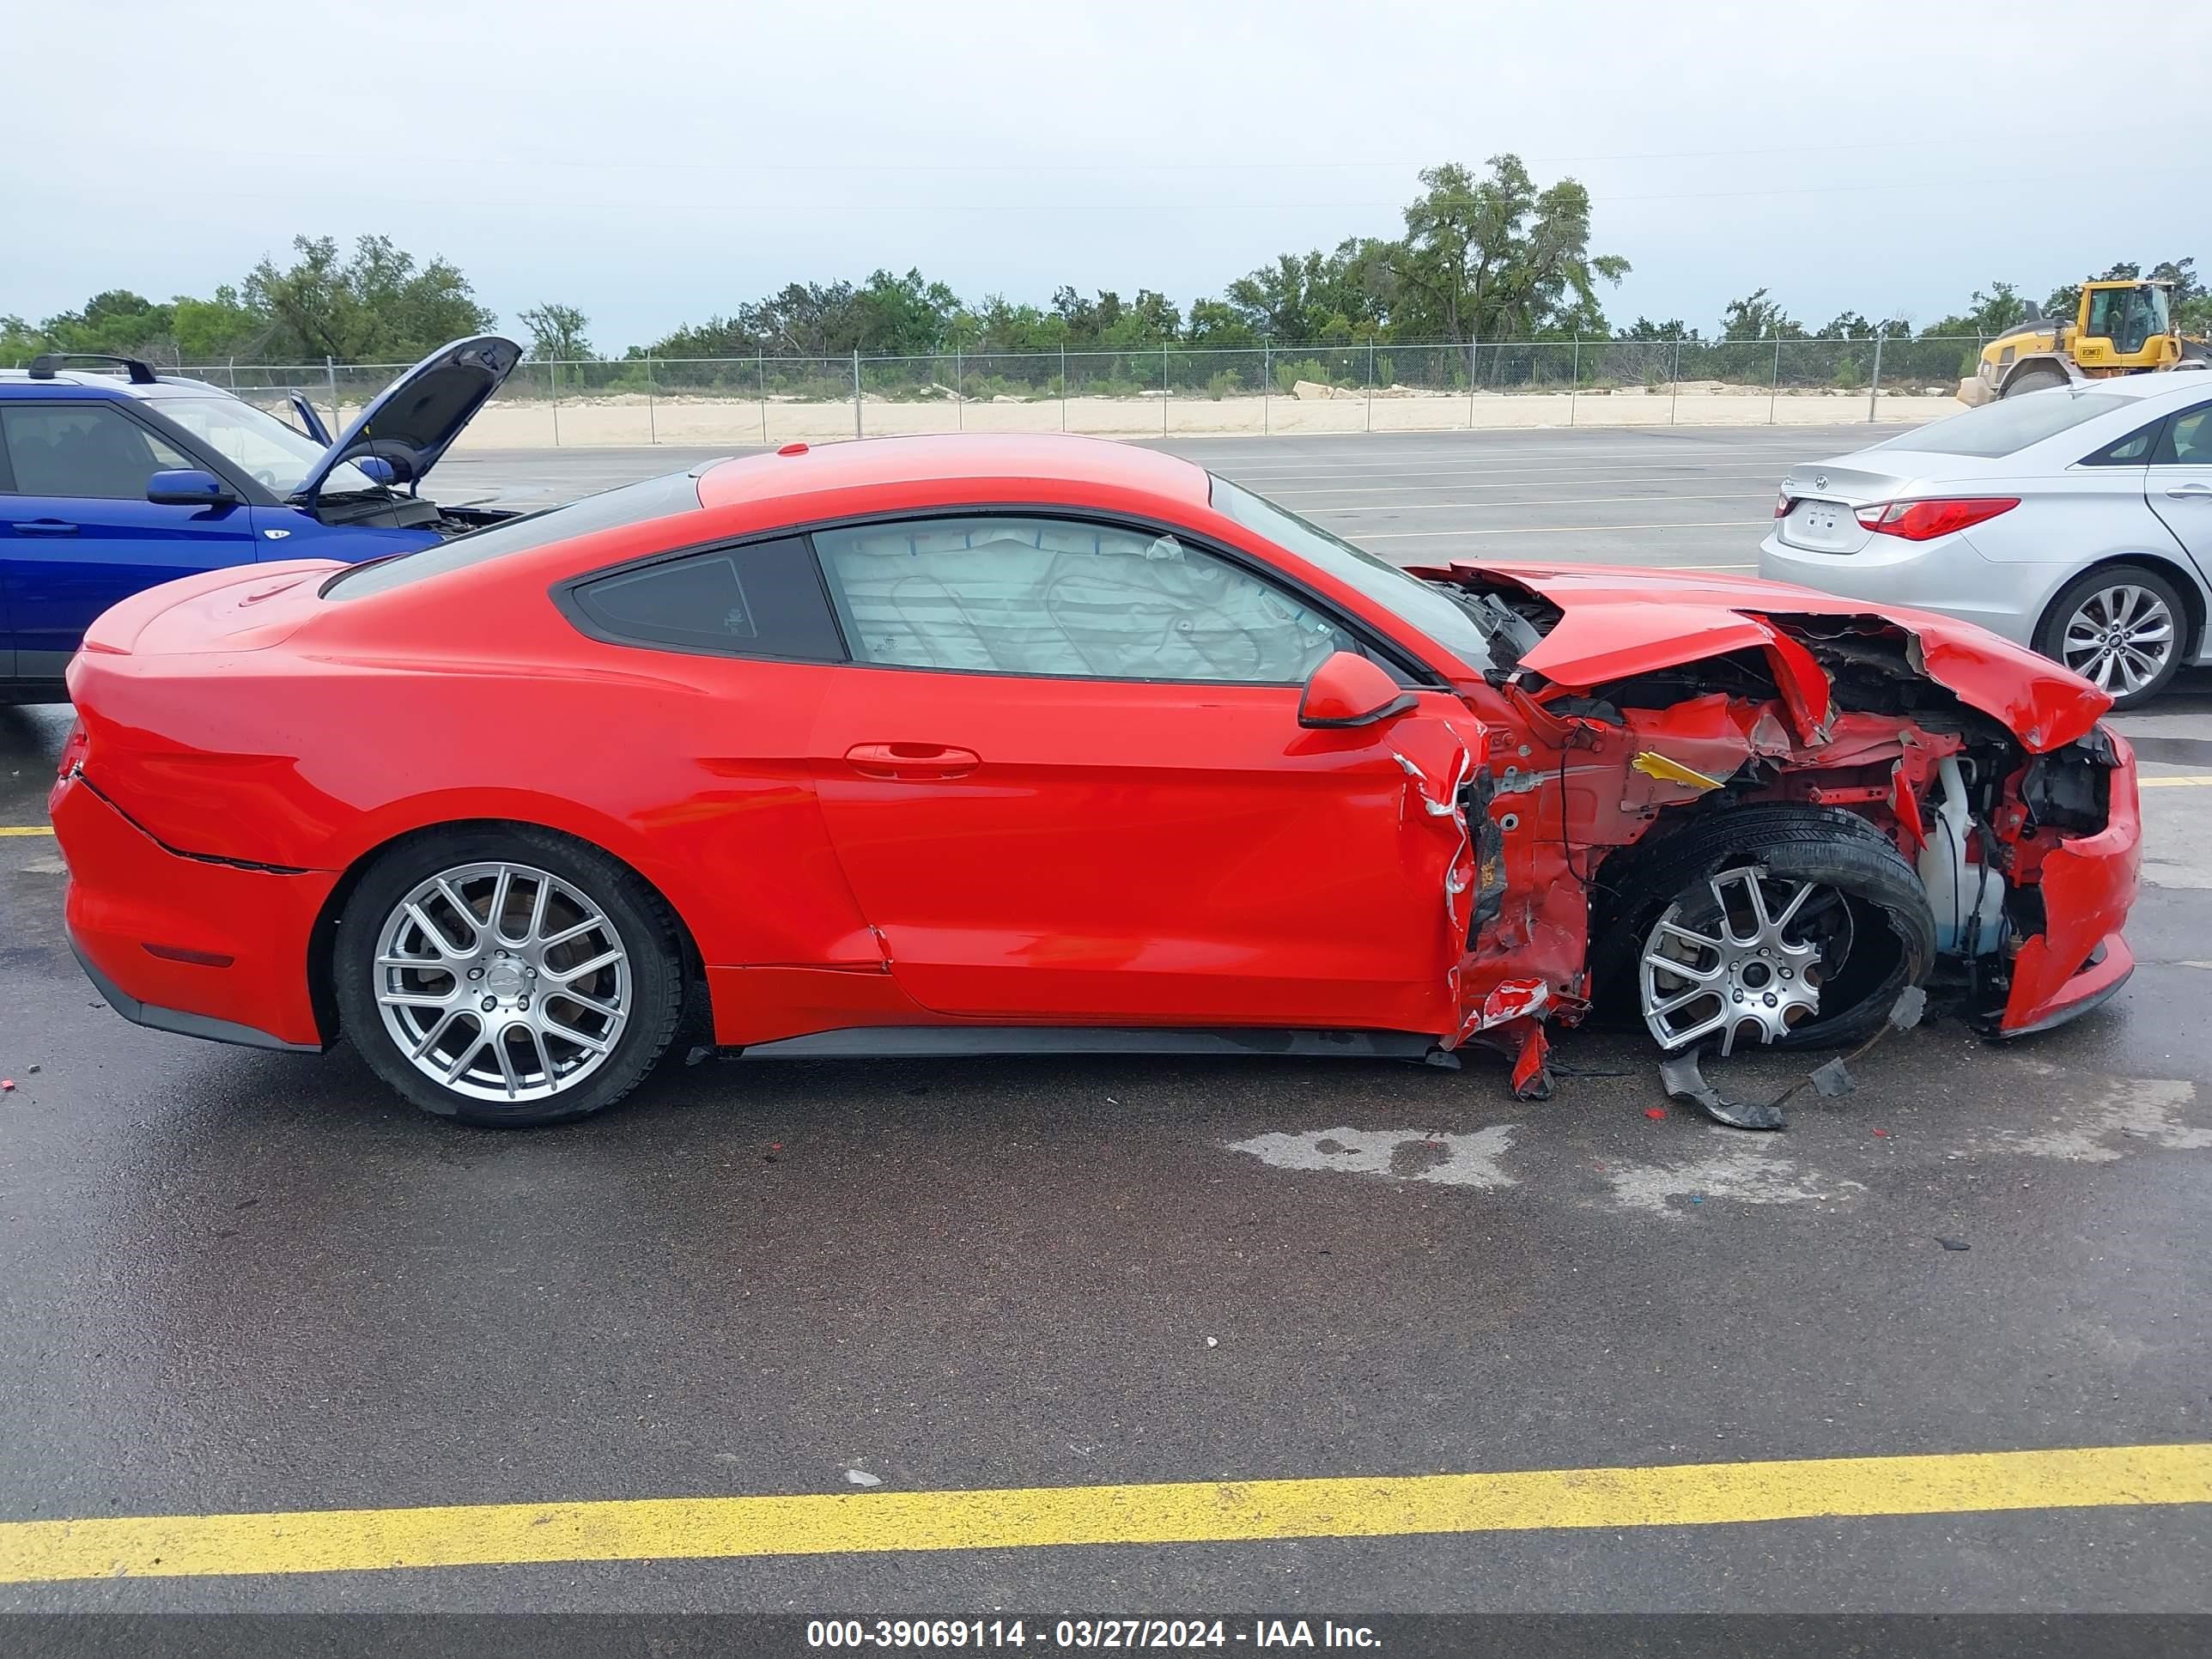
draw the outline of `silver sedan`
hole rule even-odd
[[[1850,454],[1792,468],[1783,483],[1773,528],[1760,546],[1760,574],[1883,606],[1910,605],[1972,621],[2064,663],[2130,708],[2159,693],[2184,665],[2212,663],[2207,625],[2212,586],[2212,374],[2190,370],[2099,380],[2020,396],[1952,416]]]

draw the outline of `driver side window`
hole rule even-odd
[[[842,611],[855,662],[1034,677],[1297,685],[1334,650],[1359,648],[1334,620],[1257,575],[1166,534],[1068,520],[991,515],[875,524],[816,532],[813,538]]]
[[[195,465],[112,405],[84,401],[70,404],[0,405],[0,427],[12,465],[15,492],[25,495],[143,501],[152,472]]]

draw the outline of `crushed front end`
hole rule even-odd
[[[2124,738],[2101,726],[2074,744],[2033,757],[2006,782],[1991,826],[2007,861],[2005,974],[2001,1003],[1993,999],[1979,1012],[1999,1035],[2010,1037],[2051,1028],[2099,1006],[2118,990],[2133,971],[2133,957],[2120,932],[2136,895],[2140,860],[2140,818],[2135,753]]]
[[[1516,1056],[1517,1087],[1541,1058],[1543,1024],[1572,1024],[1594,1010],[1642,1018],[1667,1052],[1753,1042],[1852,1048],[1883,1024],[1909,989],[2004,1036],[2046,1029],[2100,1005],[2127,979],[2133,960],[2119,933],[2136,892],[2138,830],[2133,755],[2097,720],[2110,699],[2058,666],[1971,626],[1917,613],[1872,616],[1844,602],[1764,583],[1611,570],[1457,566],[1420,573],[1496,600],[1525,623],[1469,697],[1493,732],[1486,777],[1467,806],[1485,879],[1461,980],[1462,1041],[1483,1040]],[[1794,933],[1783,905],[1841,905],[1840,919]]]

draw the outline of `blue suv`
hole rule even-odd
[[[420,548],[512,515],[492,510],[441,507],[415,493],[424,475],[513,371],[521,350],[512,340],[482,335],[448,344],[393,381],[333,442],[304,398],[292,400],[303,432],[209,383],[158,375],[144,363],[126,357],[41,356],[25,371],[0,371],[0,702],[61,698],[64,672],[91,621],[119,599],[174,577],[261,559],[331,558],[352,562]],[[68,371],[64,362],[86,360],[110,364],[122,373]]]

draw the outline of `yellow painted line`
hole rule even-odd
[[[2162,787],[2212,787],[2212,775],[2190,775],[2154,777],[2137,776],[2138,787],[2142,788]]]
[[[1542,1529],[1695,1526],[1796,1519],[2212,1504],[2212,1443],[2048,1450],[1455,1474],[1024,1489],[730,1497],[0,1522],[0,1583],[314,1572],[532,1563],[696,1559],[1486,1533]]]
[[[19,826],[0,826],[0,837],[18,837],[51,836],[55,833],[51,825],[22,825]]]

